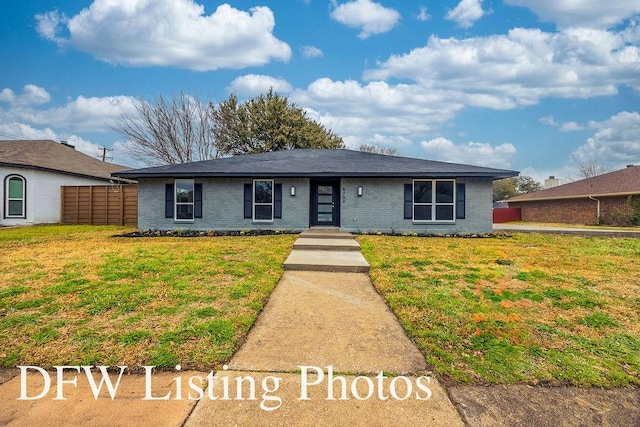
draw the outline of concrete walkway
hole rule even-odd
[[[252,377],[259,381],[280,379],[281,385],[277,393],[282,405],[271,412],[260,409],[258,402],[248,401],[233,402],[201,400],[185,425],[292,425],[305,426],[328,425],[377,426],[402,425],[463,426],[460,417],[437,380],[427,375],[424,357],[407,337],[396,318],[373,288],[368,275],[358,271],[368,271],[369,266],[360,253],[358,244],[351,235],[330,230],[312,231],[301,234],[284,266],[286,271],[242,347],[233,357],[226,372],[218,372],[216,377]],[[419,383],[428,388],[428,393],[421,390]],[[275,406],[279,402],[267,402]]]

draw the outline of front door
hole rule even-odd
[[[340,199],[339,195],[340,185],[340,181],[312,181],[311,186],[312,191],[311,204],[311,210],[310,226],[340,226],[340,220],[339,205]]]

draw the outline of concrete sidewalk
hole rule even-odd
[[[367,274],[347,271],[368,271],[368,265],[359,251],[353,251],[357,244],[351,235],[330,230],[302,233],[285,265],[286,271],[242,347],[232,358],[227,371],[217,373],[221,378],[249,377],[273,382],[277,377],[283,386],[279,389],[280,407],[266,412],[254,401],[227,402],[218,400],[201,400],[185,425],[293,425],[412,426],[416,425],[463,426],[460,417],[440,384],[428,374],[423,356],[408,338],[395,317],[373,287]]]

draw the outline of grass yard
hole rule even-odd
[[[39,366],[100,364],[137,366],[154,365],[163,368],[173,368],[178,362],[186,368],[212,369],[228,359],[241,343],[282,274],[281,265],[290,251],[296,235],[248,237],[181,238],[127,238],[110,236],[133,229],[114,227],[69,226],[36,226],[0,230],[0,367],[13,367],[18,364]]]
[[[620,239],[533,234],[516,234],[512,237],[481,239],[424,238],[367,236],[359,238],[365,257],[371,264],[371,276],[375,287],[386,299],[408,333],[424,354],[431,368],[450,382],[480,384],[517,383],[613,387],[640,385],[640,239]]]

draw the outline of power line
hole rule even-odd
[[[114,150],[112,149],[110,149],[103,146],[104,147],[99,147],[99,150],[102,151],[102,154],[95,157],[101,158],[104,163],[107,160],[111,160],[114,158],[111,156],[106,156],[106,153]]]

